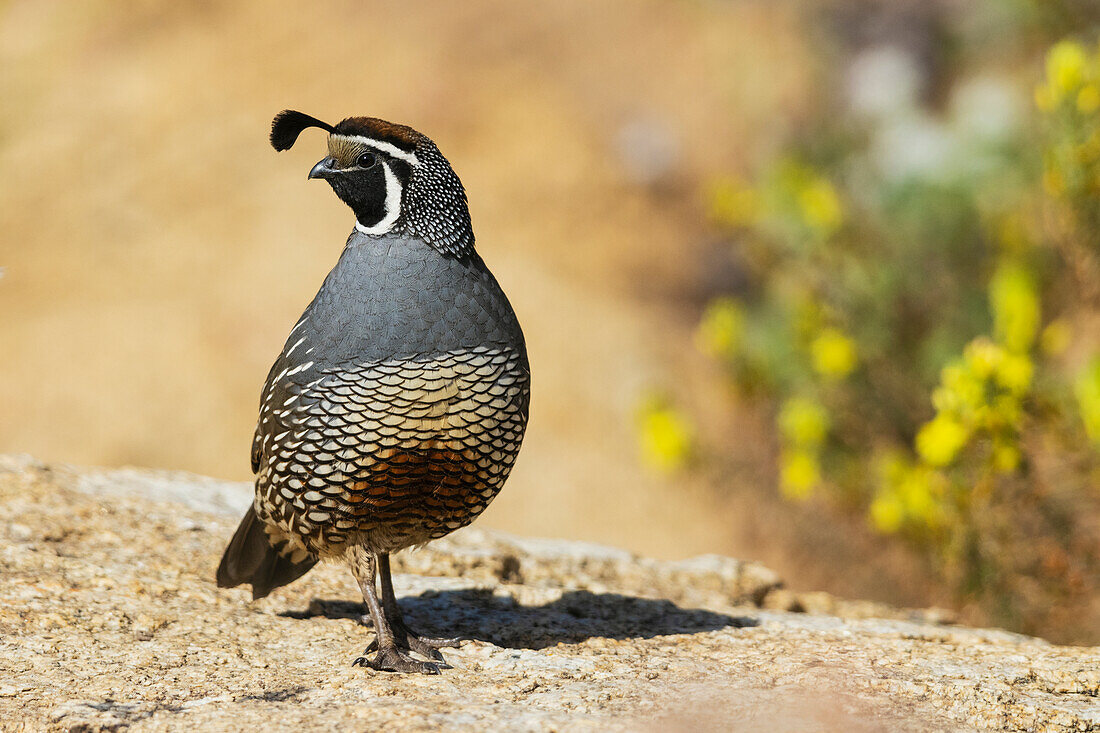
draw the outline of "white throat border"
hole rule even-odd
[[[377,236],[387,233],[392,229],[401,213],[402,193],[402,185],[387,162],[382,161],[386,190],[384,205],[384,217],[374,225],[366,226],[356,220],[355,229],[362,234]]]

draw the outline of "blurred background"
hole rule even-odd
[[[245,481],[260,386],[287,333],[338,256],[353,219],[327,187],[304,179],[325,148],[322,134],[307,132],[292,151],[276,155],[266,142],[271,116],[289,106],[332,122],[356,114],[408,123],[433,137],[466,183],[480,251],[508,292],[527,332],[535,387],[529,435],[512,480],[481,522],[511,532],[599,541],[670,559],[712,551],[762,560],[792,586],[905,605],[951,607],[968,623],[995,624],[1065,642],[1100,644],[1100,9],[1088,0],[717,1],[557,2],[531,7],[507,1],[260,3],[8,0],[0,9],[0,450],[73,463],[167,467]]]

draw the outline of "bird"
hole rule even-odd
[[[348,117],[334,126],[298,111],[284,110],[273,119],[270,141],[277,152],[291,148],[305,128],[327,130],[327,155],[309,170],[308,179],[325,180],[354,214],[354,225],[337,263],[291,331],[264,384],[250,456],[256,484],[253,501],[227,546],[215,576],[220,588],[250,583],[254,600],[298,579],[321,560],[347,563],[360,588],[376,637],[354,664],[380,671],[437,674],[449,666],[439,649],[457,646],[463,639],[421,636],[406,624],[394,593],[389,555],[444,536],[476,520],[501,490],[518,456],[528,421],[531,373],[523,333],[509,300],[476,250],[465,188],[432,139],[410,127],[371,117]]]

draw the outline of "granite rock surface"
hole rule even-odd
[[[472,528],[397,558],[395,584],[408,620],[423,631],[462,635],[470,641],[446,654],[453,667],[439,676],[399,676],[350,666],[373,636],[359,621],[363,609],[349,573],[337,565],[321,565],[294,584],[254,603],[245,589],[219,590],[212,579],[217,560],[250,496],[250,486],[181,474],[134,470],[101,471],[40,464],[27,457],[0,457],[0,728],[15,730],[196,730],[314,729],[461,730],[1100,731],[1100,649],[1063,647],[1006,632],[952,626],[945,612],[904,610],[784,589],[776,574],[758,564],[714,556],[664,563],[593,544],[513,537]]]

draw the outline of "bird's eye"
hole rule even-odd
[[[368,169],[374,166],[377,161],[376,157],[373,153],[367,152],[359,156],[357,160],[357,165],[362,168]]]

